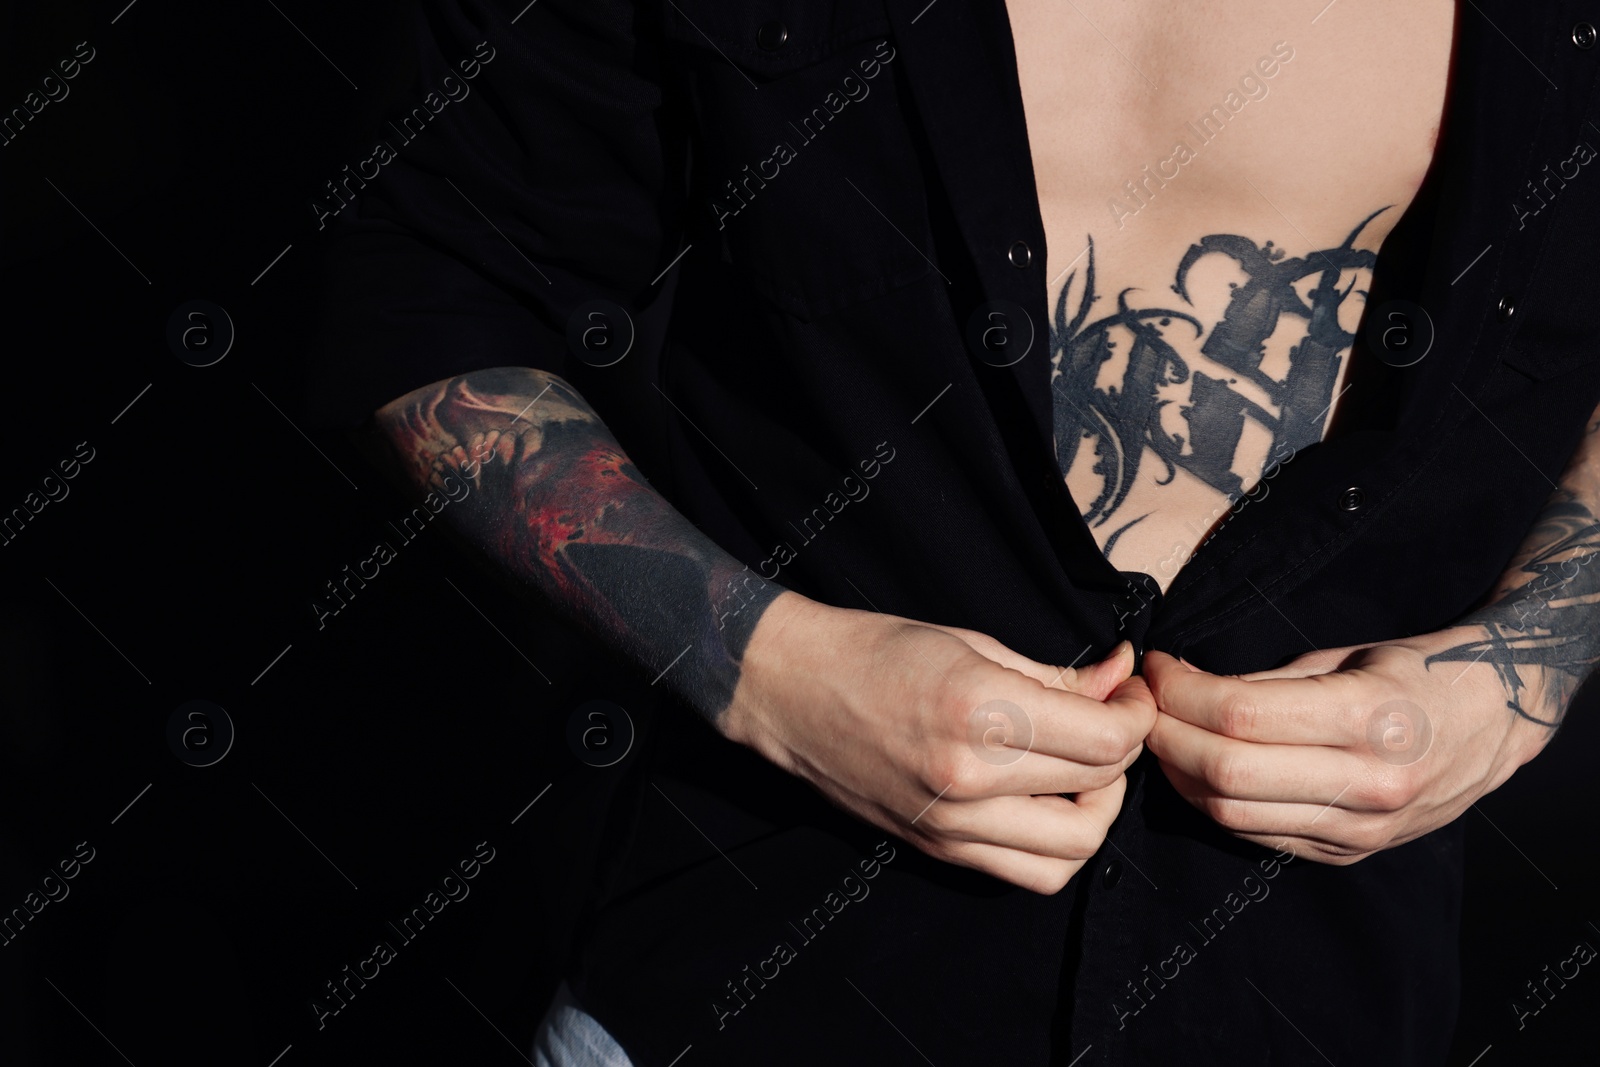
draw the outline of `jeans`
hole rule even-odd
[[[621,1047],[595,1018],[585,1012],[577,1002],[567,983],[562,981],[537,1031],[534,1046],[534,1062],[537,1067],[633,1067],[632,1062]]]

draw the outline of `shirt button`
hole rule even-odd
[[[1122,875],[1122,863],[1116,859],[1112,859],[1107,863],[1102,872],[1102,884],[1108,889],[1113,888],[1120,882]]]
[[[1363,506],[1365,497],[1364,491],[1358,487],[1351,487],[1344,490],[1338,498],[1338,507],[1345,512],[1355,512]]]
[[[772,21],[761,26],[757,33],[757,43],[760,48],[767,51],[774,51],[784,45],[788,37],[787,27],[781,21]]]
[[[1592,48],[1600,36],[1597,32],[1595,26],[1587,22],[1579,22],[1572,29],[1572,41],[1579,48],[1585,50]]]
[[[1011,246],[1008,255],[1009,261],[1015,267],[1020,269],[1028,267],[1031,261],[1031,251],[1028,245],[1022,241],[1018,241]]]
[[[1501,321],[1509,320],[1514,314],[1516,306],[1516,301],[1511,295],[1506,295],[1501,297],[1497,305],[1496,311],[1498,316]]]

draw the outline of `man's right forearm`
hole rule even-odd
[[[432,490],[459,502],[447,509],[450,524],[512,575],[536,589],[557,610],[629,657],[717,725],[731,701],[752,630],[782,588],[765,580],[718,547],[648,485],[588,403],[561,377],[529,368],[501,368],[464,374],[418,389],[387,404],[375,414],[378,432],[401,464],[405,480],[419,492]]]
[[[1028,660],[983,634],[812,601],[763,579],[712,543],[647,484],[587,403],[561,378],[535,370],[502,368],[463,375],[412,392],[378,409],[376,429],[412,487],[449,498],[447,523],[565,615],[593,631],[699,710],[727,737],[804,780],[845,811],[910,841],[937,858],[982,870],[1037,892],[1054,893],[1096,852],[1122,801],[1127,770],[1156,717],[1155,705],[1142,679],[1130,676],[1134,654],[1126,642],[1107,660],[1071,671]],[[997,729],[996,716],[1021,730]]]

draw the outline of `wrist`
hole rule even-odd
[[[780,692],[791,686],[797,670],[803,670],[799,648],[802,636],[815,626],[828,607],[791,590],[783,590],[767,607],[751,633],[742,658],[739,679],[728,705],[715,721],[716,728],[731,741],[760,749],[759,743],[768,733],[764,714]]]
[[[1504,777],[1537,756],[1552,736],[1569,697],[1552,669],[1517,659],[1515,645],[1525,635],[1497,619],[1470,618],[1428,637],[1427,648],[1430,666],[1443,670],[1444,683],[1472,706],[1491,708],[1506,727],[1501,744],[1502,762],[1509,766]]]
[[[1538,755],[1552,739],[1570,703],[1572,695],[1569,680],[1550,668],[1524,665],[1519,672],[1525,683],[1523,692],[1515,707],[1508,700],[1507,712],[1513,719],[1514,754],[1517,767],[1525,764]]]

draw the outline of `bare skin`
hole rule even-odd
[[[1118,569],[1147,572],[1165,590],[1197,547],[1272,467],[1321,437],[1336,412],[1375,254],[1414,196],[1431,159],[1442,110],[1455,5],[1448,0],[1344,0],[1326,11],[1326,0],[1169,4],[1115,0],[1008,0],[1047,246],[1057,456],[1068,484],[1099,544]]]
[[[1147,742],[1180,794],[1236,835],[1324,862],[1349,863],[1446,825],[1544,749],[1600,655],[1600,419],[1600,408],[1536,524],[1484,605],[1444,631],[1405,639],[1310,653],[1276,670],[1234,678],[1212,675],[1155,651],[1146,659],[1146,674],[1162,711]]]
[[[1245,493],[1323,435],[1345,396],[1346,362],[1377,251],[1414,196],[1431,160],[1443,105],[1455,3],[1433,0],[1162,5],[1095,0],[1008,0],[1049,253],[1057,453],[1068,485],[1103,551],[1119,568],[1149,573],[1164,590]],[[1446,824],[1542,750],[1598,656],[1594,557],[1600,487],[1591,432],[1514,563],[1480,610],[1440,633],[1307,655],[1275,671],[1224,679],[1153,651],[1145,669],[1161,713],[1147,743],[1181,794],[1237,835],[1325,862],[1348,863]]]
[[[728,736],[810,782],[836,804],[938,856],[1043,893],[1058,891],[1099,847],[1120,806],[1128,767],[1154,721],[1155,707],[1126,642],[1101,663],[1076,670],[1028,661],[985,635],[869,612],[828,607],[760,578],[710,541],[649,486],[587,403],[561,378],[527,368],[501,368],[446,379],[398,398],[376,412],[380,440],[413,488],[457,497],[444,519],[507,573],[671,689]],[[998,700],[1026,723],[1026,739],[982,710]]]
[[[1270,676],[1223,680],[1152,654],[1147,688],[1126,646],[1078,671],[1028,661],[981,634],[817,603],[756,576],[696,530],[651,488],[572,386],[541,371],[508,367],[428,384],[378,411],[378,434],[418,492],[463,478],[473,489],[445,518],[517,580],[676,692],[732,740],[748,745],[848,810],[938,856],[1043,893],[1058,891],[1099,847],[1122,802],[1126,770],[1147,738],[1180,790],[1242,836],[1302,840],[1310,857],[1341,863],[1438,825],[1507,775],[1538,746],[1588,661],[1570,642],[1511,639],[1501,619],[1470,619],[1446,634],[1299,661]],[[1058,456],[1069,487],[1112,562],[1168,584],[1234,497],[1321,433],[1339,401],[1345,357],[1372,259],[1427,169],[1442,102],[1452,6],[1441,0],[1386,7],[1378,0],[1345,0],[1313,26],[1311,6],[1260,0],[1228,5],[1012,0],[1010,8],[1049,254]],[[1404,693],[1442,724],[1439,754],[1401,768],[1392,757],[1365,764],[1351,729],[1379,691]],[[1472,707],[1446,706],[1436,686],[1464,649],[1494,646],[1462,679]],[[1179,161],[1172,145],[1187,121],[1211,113],[1218,130]],[[1583,541],[1554,547],[1548,541],[1530,546],[1528,562],[1583,553]],[[1029,743],[986,709],[1001,700],[1021,711]],[[1299,711],[1335,694],[1349,706],[1321,718]],[[1340,802],[1330,774],[1365,768]],[[1294,779],[1284,758],[1323,761]],[[1301,825],[1306,804],[1335,810]],[[1160,185],[1142,175],[1147,164],[1173,176]],[[1566,664],[1529,661],[1549,646]],[[1565,603],[1518,619],[1560,615]],[[1139,177],[1145,197],[1123,190]]]

